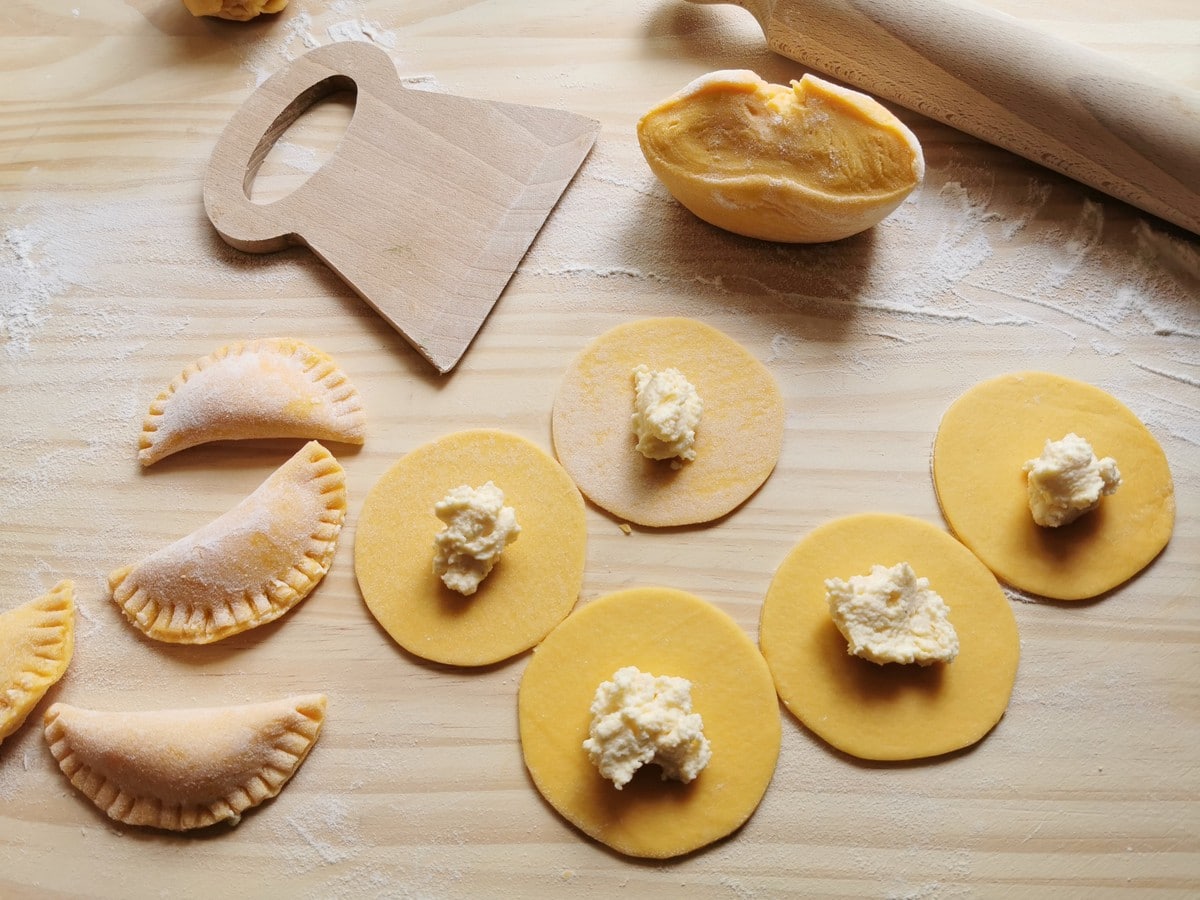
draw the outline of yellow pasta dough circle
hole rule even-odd
[[[563,469],[545,452],[524,438],[501,431],[482,429],[454,433],[407,453],[384,474],[365,498],[354,545],[355,574],[367,607],[398,644],[419,657],[453,665],[480,666],[506,659],[533,646],[568,614],[579,596],[586,553],[586,527],[583,499]],[[504,548],[501,557],[474,594],[465,597],[447,588],[433,571],[434,535],[444,527],[432,510],[451,489],[466,484],[476,488],[490,480],[503,491],[521,529],[518,539]]]
[[[637,588],[609,594],[581,608],[553,631],[533,654],[521,682],[518,697],[520,735],[525,763],[538,790],[563,817],[598,841],[630,856],[664,858],[684,854],[724,837],[740,827],[756,809],[773,775],[782,739],[778,704],[767,666],[751,640],[728,615],[696,596],[667,588]],[[581,744],[589,736],[590,706],[598,685],[627,664],[652,674],[687,678],[692,686],[693,711],[700,714],[712,754],[710,762],[690,784],[661,780],[658,766],[644,766],[620,792],[598,773]]]
[[[1171,473],[1160,445],[1133,413],[1111,395],[1089,384],[1038,371],[1007,374],[974,386],[955,401],[942,417],[933,448],[933,478],[941,511],[954,534],[1002,580],[1019,589],[1060,601],[1093,598],[1127,581],[1151,562],[1167,544],[1174,526],[1175,504]],[[1097,509],[1058,529],[1038,526],[1030,513],[1023,463],[1040,455],[1046,440],[1059,440],[1072,431],[1092,444],[1097,457],[1114,457],[1123,479],[1118,491],[1104,498]]]
[[[781,451],[784,426],[784,404],[773,375],[741,345],[713,327],[688,318],[666,317],[633,321],[607,331],[584,349],[565,372],[553,409],[553,443],[558,458],[584,494],[598,506],[630,522],[653,527],[685,525],[711,521],[735,509],[759,488],[774,468]],[[676,368],[695,388],[704,406],[695,439],[696,458],[674,469],[668,460],[650,460],[637,451],[631,421],[634,391],[631,371],[641,363],[653,370]]]
[[[762,609],[759,639],[781,700],[802,723],[835,748],[861,759],[908,760],[940,755],[978,742],[1002,717],[1012,691],[1020,655],[1016,621],[1001,588],[985,566],[949,534],[923,521],[903,516],[872,513],[841,518],[815,528],[795,546],[775,573]],[[874,663],[848,654],[847,643],[829,614],[824,583],[826,578],[848,578],[869,572],[873,564],[889,566],[906,561],[947,602],[961,648],[952,664],[925,666]]]

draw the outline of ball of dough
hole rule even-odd
[[[288,0],[183,0],[185,6],[193,16],[208,16],[239,21],[247,21],[263,14],[277,13],[286,7]]]
[[[770,84],[749,70],[722,70],[700,77],[647,112],[636,126],[641,147],[650,168],[678,201],[702,219],[718,227],[750,237],[775,241],[808,243],[838,240],[871,228],[894,210],[924,178],[924,159],[918,139],[898,118],[869,96],[807,75],[787,86]]]

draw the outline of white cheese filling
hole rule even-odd
[[[435,552],[432,569],[449,588],[465,595],[473,594],[498,561],[506,545],[515,541],[520,532],[513,509],[504,505],[505,496],[501,490],[490,481],[477,489],[464,485],[455,488],[435,505],[434,512],[447,526],[434,537]]]
[[[672,779],[687,783],[693,781],[712,757],[709,742],[704,736],[701,715],[692,712],[691,683],[685,678],[647,674],[632,665],[616,671],[611,680],[600,683],[590,708],[592,716],[588,737],[582,745],[600,774],[620,790],[642,766],[652,763],[661,767],[663,780]]]
[[[644,365],[639,365],[633,371],[635,395],[632,427],[637,439],[636,449],[648,458],[657,460],[672,459],[677,468],[680,460],[687,461],[695,459],[695,431],[700,421],[703,405],[695,387],[675,367],[654,372]]]
[[[848,643],[848,653],[881,664],[891,663],[928,665],[938,662],[951,663],[960,651],[957,634],[948,617],[949,608],[940,595],[930,589],[928,579],[918,577],[906,561],[889,568],[881,565],[873,565],[870,574],[854,576],[847,581],[836,578],[826,580],[827,601],[833,621]]]
[[[1042,527],[1057,527],[1068,524],[1098,507],[1102,497],[1113,494],[1121,484],[1121,476],[1113,457],[1097,459],[1089,442],[1073,433],[1069,433],[1058,441],[1046,440],[1042,455],[1024,463],[1023,470],[1026,474],[1029,505],[1035,522]]]

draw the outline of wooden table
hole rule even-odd
[[[78,585],[79,645],[69,672],[23,730],[0,746],[0,895],[373,897],[378,896],[1041,896],[1196,895],[1200,878],[1200,240],[919,116],[904,114],[925,146],[930,172],[920,192],[874,232],[830,246],[784,247],[741,239],[701,224],[671,200],[644,165],[633,131],[639,113],[701,72],[743,66],[783,83],[802,68],[765,50],[760,32],[744,11],[656,0],[620,4],[527,0],[463,3],[293,0],[285,14],[245,25],[192,19],[175,0],[11,0],[0,12],[0,486],[0,607],[27,601],[63,577]],[[656,314],[690,315],[725,329],[768,365],[784,390],[789,418],[782,459],[766,486],[733,515],[711,527],[626,533],[592,506],[583,603],[626,585],[668,584],[713,600],[755,636],[760,604],[775,567],[802,533],[829,518],[870,509],[941,520],[929,476],[929,447],[943,409],[972,383],[1008,370],[1040,368],[1099,384],[1133,408],[1164,446],[1175,477],[1179,513],[1172,544],[1142,576],[1097,602],[1060,604],[1012,595],[1024,652],[1010,710],[995,731],[971,751],[914,765],[868,765],[833,752],[786,714],[779,770],[759,810],[738,834],[687,859],[652,865],[622,858],[581,836],[538,797],[524,769],[516,731],[515,692],[528,656],[478,672],[426,664],[401,652],[366,612],[351,571],[356,516],[369,487],[398,456],[432,438],[470,425],[508,428],[549,447],[549,412],[562,369],[589,339],[621,321]],[[338,37],[373,40],[387,49],[411,87],[572,109],[602,121],[602,135],[455,374],[441,378],[303,248],[258,258],[227,249],[205,221],[199,180],[219,130],[257,82],[306,48]],[[233,339],[280,335],[303,337],[335,356],[363,393],[370,417],[367,446],[340,455],[349,475],[350,517],[331,573],[313,595],[280,622],[206,648],[160,645],[135,634],[106,595],[106,574],[193,530],[238,502],[297,446],[288,440],[197,447],[140,472],[134,452],[148,401],[188,362]],[[111,710],[244,702],[316,689],[331,697],[327,731],[284,793],[233,828],[190,837],[115,826],[71,788],[51,759],[36,721],[51,699]],[[1200,89],[1200,16],[1187,1],[1007,3],[1006,10]],[[255,188],[259,197],[287,190],[320,165],[350,113],[335,101],[306,116],[273,150]]]

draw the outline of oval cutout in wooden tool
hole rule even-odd
[[[214,149],[203,187],[205,210],[221,237],[235,248],[254,253],[272,252],[299,242],[309,247],[443,374],[457,364],[594,142],[600,123],[570,112],[404,89],[388,54],[368,43],[349,41],[320,47],[293,61],[262,84],[233,117]],[[353,118],[333,156],[298,189],[271,204],[259,205],[249,200],[249,188],[264,157],[281,134],[311,105],[332,92],[354,89],[358,92]]]
[[[749,10],[761,24],[771,50],[1039,163],[1200,235],[1200,92],[1164,83],[1151,74],[1033,28],[1012,17],[967,0],[691,0],[707,4],[729,2]]]

